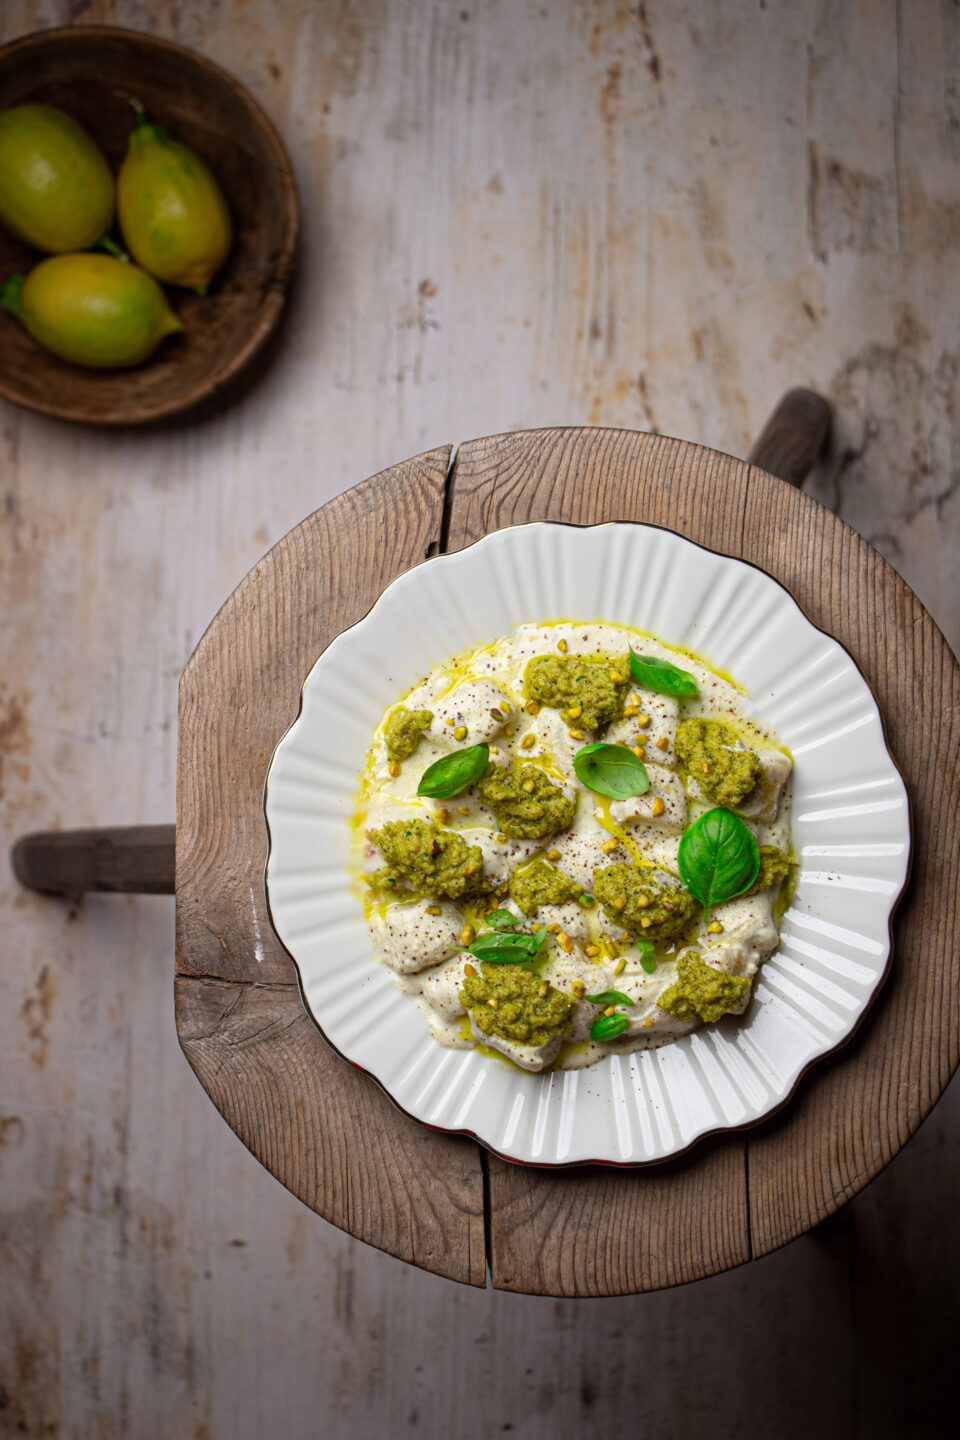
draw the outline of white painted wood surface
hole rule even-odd
[[[246,82],[285,134],[302,189],[306,238],[290,316],[266,370],[213,413],[137,434],[85,432],[5,407],[0,412],[0,571],[3,599],[0,804],[7,839],[30,828],[172,820],[177,677],[201,632],[229,590],[277,537],[338,490],[426,446],[518,426],[588,422],[658,429],[742,454],[781,391],[797,382],[823,389],[839,406],[835,453],[809,486],[881,547],[960,644],[957,273],[960,208],[960,11],[953,1],[574,1],[203,0],[183,6],[152,0],[5,0],[0,39],[76,19],[149,29],[200,49]],[[960,1283],[960,1255],[950,1197],[960,1175],[956,1084],[903,1155],[826,1230],[744,1270],[661,1295],[579,1304],[463,1290],[362,1247],[309,1214],[254,1163],[208,1103],[177,1048],[171,1001],[173,912],[167,899],[91,897],[78,909],[19,892],[8,875],[0,883],[5,1003],[0,1013],[1,1435],[303,1437],[654,1435],[888,1436],[948,1434],[948,1300]]]

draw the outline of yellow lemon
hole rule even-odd
[[[114,212],[114,183],[104,155],[86,131],[69,115],[53,107],[27,103],[0,113],[0,222],[19,237],[42,251],[58,253],[84,249],[98,243],[110,227]]]
[[[32,336],[53,353],[74,364],[95,369],[130,368],[148,359],[166,335],[184,329],[155,280],[132,264],[95,253],[55,256],[41,262],[27,277],[15,276],[0,291],[0,303],[18,317]]]
[[[203,161],[185,146],[171,139],[162,126],[147,123],[141,109],[137,106],[137,119],[117,181],[118,218],[127,248],[139,264],[158,279],[206,294],[210,281],[226,259],[232,244],[232,224],[226,201],[216,179]]]

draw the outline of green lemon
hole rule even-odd
[[[191,288],[204,295],[232,246],[232,224],[226,201],[217,181],[205,163],[187,147],[171,139],[161,126],[146,123],[141,107],[136,106],[137,119],[117,181],[118,218],[125,242],[138,264],[164,282]]]
[[[98,243],[110,227],[114,212],[114,182],[106,161],[93,139],[72,117],[53,107],[28,103],[0,113],[0,222],[23,240],[43,251],[59,253],[85,249]]]
[[[0,304],[18,316],[30,334],[51,352],[72,363],[92,369],[130,368],[149,358],[165,336],[185,328],[169,307],[163,291],[154,279],[133,265],[101,254],[85,253],[55,256],[41,262],[27,277],[15,276],[1,289]]]

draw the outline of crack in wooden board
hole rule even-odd
[[[379,474],[326,504],[275,545],[226,601],[194,652],[180,684],[178,761],[176,1019],[182,1049],[209,1096],[239,1137],[269,1171],[314,1210],[352,1235],[411,1263],[464,1283],[485,1285],[483,1178],[476,1144],[428,1130],[398,1110],[372,1080],[331,1051],[302,1006],[292,962],[270,928],[263,889],[266,831],[262,810],[263,779],[274,747],[297,713],[301,680],[330,640],[365,614],[388,583],[439,545],[451,447],[443,446]]]
[[[267,838],[261,803],[264,779],[275,745],[297,715],[302,679],[333,638],[361,618],[395,576],[427,557],[430,545],[438,543],[451,446],[444,446],[384,471],[330,501],[282,538],[233,591],[202,637],[184,671],[180,685],[178,722],[177,875],[177,972],[220,975],[224,978],[293,981],[293,966],[269,927],[263,885]]]
[[[714,1274],[751,1259],[744,1136],[736,1134],[711,1140],[677,1163],[632,1171],[598,1167],[546,1172],[492,1158],[488,1165],[491,1275],[496,1288],[559,1296],[605,1296],[655,1290]],[[750,467],[728,456],[661,436],[614,430],[572,428],[494,436],[461,445],[454,460],[448,545],[454,551],[503,526],[541,519],[587,524],[629,520],[663,525],[729,554],[741,548]]]
[[[611,1294],[672,1284],[716,1272],[776,1248],[810,1228],[858,1192],[901,1148],[945,1087],[960,1058],[956,971],[957,819],[960,797],[957,772],[960,671],[942,636],[915,596],[876,551],[828,511],[788,485],[728,457],[658,437],[617,432],[570,430],[491,437],[461,447],[455,460],[449,548],[458,549],[501,525],[547,519],[587,524],[623,518],[664,524],[711,548],[754,562],[783,582],[815,622],[846,644],[878,695],[893,747],[913,797],[918,857],[913,884],[896,922],[898,964],[855,1042],[813,1069],[785,1108],[763,1126],[698,1146],[679,1162],[627,1175],[585,1169],[552,1176],[493,1160],[489,1166],[493,1285],[556,1295]],[[704,1224],[711,1214],[727,1226]]]
[[[486,1284],[482,1186],[478,1149],[471,1140],[433,1132],[399,1111],[373,1081],[330,1049],[304,1009],[298,991],[286,986],[259,987],[176,977],[175,994],[179,1040],[192,1068],[220,1114],[265,1168],[313,1210],[348,1233],[396,1257],[443,1276],[480,1287]]]
[[[218,818],[201,844],[178,846],[178,1024],[187,1056],[224,1116],[259,1158],[308,1204],[356,1236],[452,1278],[483,1284],[484,1239],[497,1288],[564,1296],[627,1294],[669,1286],[720,1272],[787,1242],[853,1196],[906,1143],[958,1063],[956,1024],[932,1029],[935,998],[955,1000],[956,980],[940,965],[920,990],[899,975],[852,1047],[819,1066],[781,1114],[754,1131],[712,1138],[675,1163],[634,1171],[587,1168],[548,1174],[490,1157],[482,1168],[474,1143],[428,1130],[394,1109],[380,1090],[332,1054],[300,1007],[292,965],[255,909],[263,856],[249,863],[249,834],[241,827],[235,869],[226,869],[234,902],[190,916],[190,891],[180,885],[180,858],[211,889],[205,866],[223,865],[224,832]],[[579,428],[492,436],[460,446],[448,476],[433,453],[406,466],[432,461],[429,523],[403,538],[411,559],[389,554],[361,604],[348,593],[343,617],[311,630],[318,606],[303,600],[292,622],[300,639],[296,662],[279,662],[277,596],[289,596],[297,574],[327,580],[322,557],[345,532],[360,544],[362,559],[343,573],[352,585],[363,562],[385,560],[377,546],[377,523],[403,465],[346,493],[288,535],[243,582],[219,615],[248,630],[256,661],[279,688],[295,686],[331,637],[363,615],[395,573],[438,549],[456,550],[502,525],[549,519],[584,525],[629,519],[663,525],[721,552],[751,560],[785,582],[814,620],[847,644],[878,691],[885,712],[918,726],[907,677],[934,675],[933,695],[918,715],[929,744],[956,747],[957,665],[916,598],[874,550],[823,508],[772,477],[725,455],[656,435]],[[250,1063],[290,1044],[308,1048],[281,1078],[325,1099],[309,1116],[312,1154],[330,1148],[364,1170],[364,1132],[397,1134],[431,1159],[435,1181],[470,1155],[471,1203],[442,1203],[455,1241],[396,1224],[396,1186],[386,1202],[375,1185],[360,1208],[344,1198],[359,1191],[298,1165],[289,1116],[267,1112]],[[939,797],[932,766],[921,774],[923,747],[906,735],[917,773],[905,766],[933,835],[956,826],[956,762]],[[191,672],[200,656],[220,694],[243,694],[223,647],[207,656],[208,633],[183,677],[181,724],[195,724],[208,679]],[[952,935],[920,901],[928,886],[956,887],[955,847],[915,888],[897,930],[915,913],[927,944],[945,958]],[[899,1078],[873,1056],[866,1063],[879,1112],[865,1118],[853,1100],[863,1092],[863,1050],[900,1033],[908,1011],[910,1044],[901,1048]],[[329,1089],[342,1086],[347,1072],[366,1102],[345,1131],[332,1132]],[[291,692],[284,719],[247,759],[246,788],[258,795],[271,750],[297,707]],[[188,994],[201,983],[220,992],[210,1032],[190,1031]],[[230,769],[231,752],[207,736],[211,772]],[[182,795],[194,797],[195,767],[181,764]],[[253,960],[250,918],[259,927],[262,962]],[[258,1029],[224,1039],[241,1015]],[[245,1057],[232,1070],[207,1049]],[[280,1004],[294,1007],[283,1024],[267,1012]],[[232,981],[238,993],[223,1007],[223,986]],[[910,1062],[927,1067],[919,1087]]]

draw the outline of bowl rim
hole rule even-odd
[[[207,375],[188,397],[174,395],[161,402],[140,402],[134,411],[120,407],[112,412],[91,416],[77,405],[54,403],[22,394],[0,375],[0,396],[21,407],[51,418],[104,427],[120,427],[149,423],[188,411],[217,394],[256,356],[274,330],[285,305],[301,232],[301,215],[298,188],[288,152],[276,127],[254,96],[240,81],[200,52],[162,37],[126,27],[95,24],[76,24],[32,31],[0,46],[0,63],[24,51],[42,49],[49,41],[85,42],[89,39],[119,39],[173,55],[206,70],[216,82],[227,88],[248,112],[265,137],[279,181],[283,198],[284,234],[274,260],[271,277],[257,313],[254,326],[243,345]]]
[[[652,521],[624,519],[589,523],[552,519],[538,519],[497,527],[457,550],[426,557],[392,578],[360,618],[337,633],[317,656],[301,682],[296,713],[272,749],[263,784],[261,807],[268,842],[262,875],[267,919],[275,938],[294,966],[298,991],[305,1012],[329,1048],[343,1060],[369,1077],[397,1110],[429,1130],[470,1139],[488,1153],[509,1164],[541,1171],[560,1171],[594,1167],[617,1170],[641,1170],[672,1164],[689,1156],[694,1149],[717,1138],[744,1135],[775,1118],[792,1102],[809,1072],[833,1058],[854,1041],[888,983],[894,960],[894,918],[910,888],[915,855],[915,831],[912,797],[902,769],[891,748],[885,718],[873,685],[846,644],[813,620],[787,584],[757,562],[695,540],[672,527]],[[406,1108],[379,1077],[335,1044],[317,1018],[308,1000],[300,964],[282,937],[273,916],[270,899],[269,874],[273,843],[267,808],[271,774],[280,749],[301,719],[305,686],[327,648],[365,622],[389,590],[411,573],[437,561],[450,560],[484,543],[503,530],[527,529],[551,525],[576,530],[596,530],[617,527],[646,528],[674,535],[698,549],[744,565],[778,585],[810,627],[837,645],[850,661],[873,701],[879,721],[881,738],[886,755],[903,788],[906,805],[906,864],[902,883],[891,903],[887,918],[887,952],[883,970],[853,1024],[834,1045],[809,1058],[776,1103],[755,1118],[732,1125],[717,1125],[694,1136],[686,1145],[666,1155],[643,1160],[614,1160],[605,1156],[567,1161],[532,1160],[505,1153],[468,1126],[454,1127],[430,1123]]]

